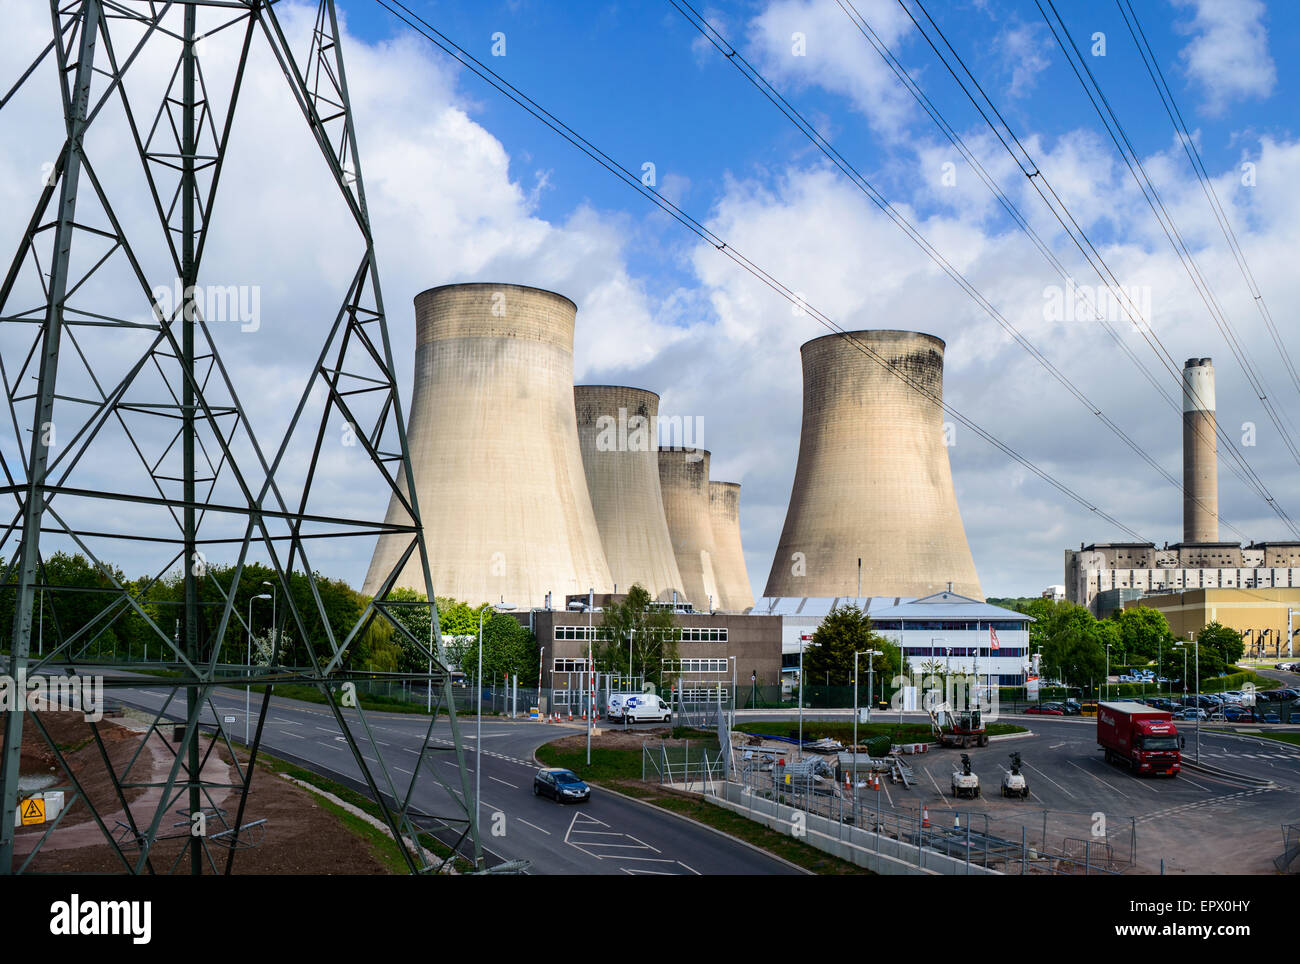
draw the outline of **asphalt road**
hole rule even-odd
[[[798,872],[787,864],[670,814],[595,787],[588,802],[568,806],[532,794],[535,749],[558,735],[556,724],[484,719],[482,734],[482,836],[489,866],[509,860],[528,860],[531,873],[601,875],[712,875],[793,874]],[[373,773],[383,761],[398,793],[404,795],[415,781],[412,805],[428,813],[449,813],[447,792],[424,771],[428,766],[444,768],[446,779],[457,779],[448,723],[444,717],[436,724],[415,780],[429,722],[423,715],[366,712],[375,740],[369,744],[360,725],[350,726]],[[361,773],[332,715],[322,706],[273,697],[262,740],[266,750],[344,784],[363,789]],[[243,741],[244,693],[220,688],[212,698],[219,716],[237,718],[224,726],[234,743]],[[160,681],[112,692],[116,700],[157,712],[172,692]],[[473,792],[475,726],[473,717],[460,720]],[[181,717],[183,694],[169,708],[169,716]],[[212,726],[218,722],[208,710],[202,723]],[[355,710],[344,710],[350,724],[358,718]],[[252,705],[255,725],[259,699],[255,693]],[[582,731],[564,727],[564,736]]]

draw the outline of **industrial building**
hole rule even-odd
[[[1064,569],[1066,598],[1102,618],[1136,603],[1178,614],[1179,636],[1198,630],[1214,617],[1192,626],[1203,615],[1221,609],[1252,631],[1252,639],[1267,641],[1274,650],[1286,627],[1286,600],[1291,589],[1300,594],[1300,542],[1219,542],[1214,370],[1211,358],[1189,358],[1183,370],[1183,505],[1184,513],[1183,542],[1158,547],[1153,543],[1096,543],[1065,551]],[[1175,603],[1170,600],[1186,598],[1193,601]]]
[[[942,407],[944,341],[918,332],[873,330],[823,336],[802,345],[803,411],[798,462],[785,522],[764,593],[769,599],[893,596],[918,599],[951,585],[957,593],[981,600],[983,596],[958,509],[945,442]]]
[[[860,597],[811,598],[768,601],[764,614],[782,617],[782,674],[790,683],[797,679],[800,653],[832,609],[853,605],[867,613],[875,631],[901,647],[908,672],[927,670],[937,659],[944,669],[956,674],[979,674],[989,685],[1023,686],[1028,658],[1028,624],[1033,621],[1029,616],[946,590],[922,598]]]
[[[1140,605],[1158,610],[1165,616],[1173,633],[1182,639],[1190,639],[1210,622],[1216,622],[1242,633],[1246,656],[1294,656],[1294,634],[1300,631],[1300,587],[1295,588],[1221,589],[1196,589],[1182,592],[1147,595],[1125,602],[1125,609]]]
[[[685,690],[688,702],[715,703],[720,688],[723,704],[729,700],[734,680],[742,690],[751,685],[776,685],[781,673],[781,619],[765,615],[695,612],[683,605],[673,610],[682,635],[677,645],[679,662],[664,667]],[[542,689],[550,695],[552,708],[561,712],[581,702],[590,648],[595,645],[606,607],[625,598],[623,593],[569,596],[565,609],[539,608],[513,614],[535,634],[541,648]],[[639,676],[637,666],[632,667],[631,677]]]
[[[739,521],[740,483],[709,481],[710,520],[714,544],[713,565],[714,575],[719,597],[716,608],[729,612],[748,612],[754,607],[754,600],[745,562]]]
[[[696,610],[709,611],[719,606],[720,598],[713,563],[715,549],[709,499],[709,466],[711,453],[705,450],[680,447],[663,447],[658,452],[659,473],[666,520],[679,570],[685,587],[686,596]]]

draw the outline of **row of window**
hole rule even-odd
[[[878,630],[937,631],[988,631],[990,624],[995,631],[1015,631],[1025,629],[1027,622],[1019,620],[981,620],[977,621],[931,620],[881,620],[873,623],[873,628]]]
[[[1002,658],[1023,657],[1026,652],[1026,648],[1002,646],[995,651],[987,647],[954,647],[932,646],[915,646],[907,645],[904,653],[910,658],[919,658],[930,657],[944,659],[949,657],[978,656],[983,657]]]
[[[728,629],[724,627],[683,627],[680,631],[680,640],[684,642],[728,642]],[[591,626],[557,625],[554,631],[554,640],[570,640],[593,641],[599,639],[600,628]]]
[[[663,658],[661,660],[663,671],[673,673],[716,673],[726,672],[730,669],[728,658],[685,658],[677,659]]]
[[[553,672],[585,672],[587,668],[587,662],[586,658],[555,658],[553,661]]]
[[[723,686],[706,686],[702,687],[688,687],[680,691],[680,699],[686,703],[714,703],[718,702],[729,703],[729,687]]]

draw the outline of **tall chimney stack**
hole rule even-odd
[[[1184,543],[1218,542],[1217,454],[1214,369],[1210,358],[1191,358],[1186,361],[1183,376]]]

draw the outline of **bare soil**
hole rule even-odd
[[[261,819],[266,823],[249,830],[234,857],[233,874],[385,874],[391,872],[372,842],[349,829],[311,793],[259,766],[252,782],[243,820],[245,826]],[[41,712],[40,720],[66,759],[70,774],[58,765],[57,758],[36,726],[24,725],[20,773],[26,777],[49,775],[72,801],[71,777],[75,777],[109,831],[122,841],[130,841],[129,819],[88,723],[76,712]],[[55,873],[122,873],[126,869],[82,800],[76,800],[33,859],[26,872]],[[102,721],[97,725],[113,770],[122,782],[151,783],[164,781],[175,758],[170,726],[144,740],[147,727],[129,719],[118,722]],[[183,796],[170,802],[159,824],[158,839],[151,852],[150,865],[154,873],[189,872],[188,800]],[[122,789],[137,827],[147,828],[154,818],[162,794],[157,789],[137,786]],[[224,838],[212,836],[224,828],[219,820],[208,819],[203,873],[223,872],[231,851]],[[205,781],[235,784],[241,780],[224,745],[210,753],[202,770]],[[224,809],[227,822],[234,823],[239,798],[236,790],[213,790],[203,806]],[[35,849],[46,825],[17,831],[17,848],[22,860]],[[119,845],[127,862],[134,864],[139,851],[128,842]],[[210,741],[205,737],[201,747],[206,754]]]

